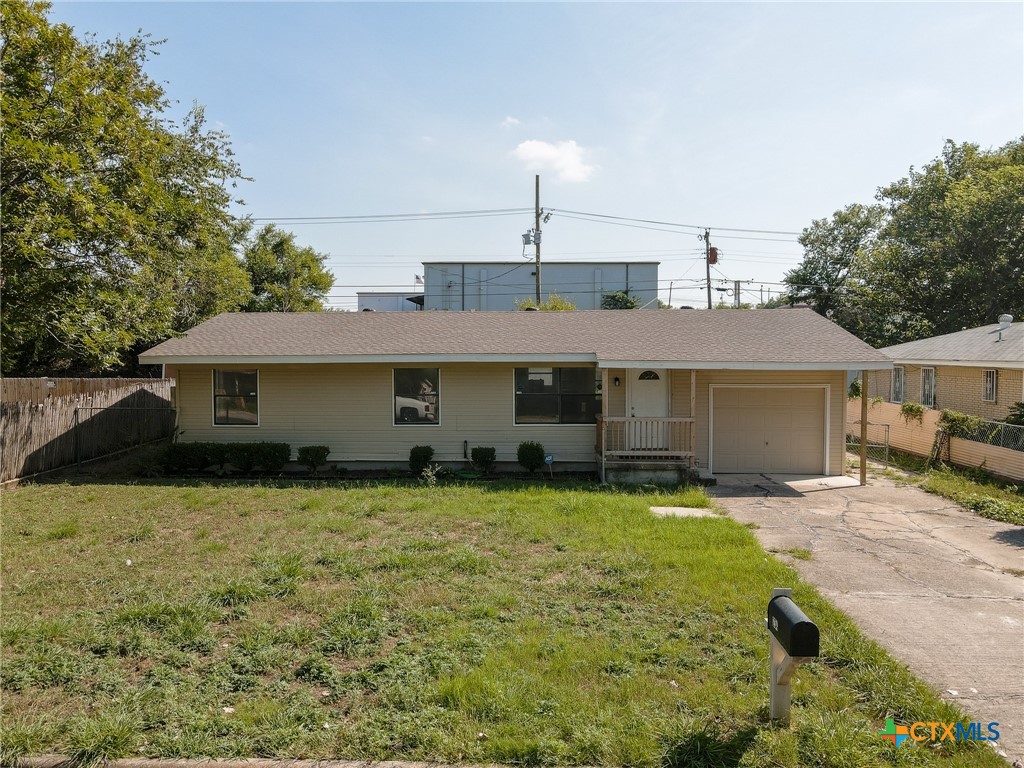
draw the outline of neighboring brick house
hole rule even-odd
[[[876,375],[869,383],[869,395],[882,397],[891,402],[917,402],[936,409],[950,409],[990,419],[1004,419],[1015,402],[1024,401],[1024,322],[1011,323],[999,334],[997,323],[883,348],[879,350],[893,359],[894,368],[890,377]]]

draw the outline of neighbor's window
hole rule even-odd
[[[935,408],[935,368],[921,368],[921,398],[922,404],[930,408]]]
[[[515,368],[515,424],[596,424],[596,416],[601,410],[600,375],[596,368],[582,367],[551,368]]]
[[[439,423],[439,368],[395,368],[394,373],[394,421],[395,425],[418,424],[435,425]]]
[[[994,369],[984,370],[983,402],[996,402],[997,398],[997,380],[998,382],[997,370]]]
[[[213,370],[213,389],[214,425],[232,425],[259,426],[258,394],[258,370]]]
[[[892,373],[891,402],[896,403],[902,403],[904,400],[904,367],[894,367]]]

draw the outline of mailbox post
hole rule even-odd
[[[819,656],[819,630],[791,599],[792,590],[787,588],[775,588],[768,605],[766,622],[769,631],[771,672],[770,691],[770,719],[788,722],[790,716],[791,694],[791,680],[797,666]]]

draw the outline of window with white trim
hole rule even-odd
[[[930,408],[935,408],[935,368],[921,368],[921,400],[922,404]]]
[[[252,426],[259,426],[259,394],[258,370],[225,370],[213,369],[213,425]]]
[[[988,402],[997,402],[998,372],[996,369],[988,369],[983,371],[983,401]]]
[[[600,374],[596,368],[584,367],[516,368],[514,377],[515,395],[515,425],[542,424],[596,424],[596,415],[601,411],[601,383]]]
[[[439,368],[395,368],[393,373],[394,379],[394,425],[416,424],[423,425],[439,425]]]
[[[905,369],[901,366],[897,366],[892,369],[891,390],[891,396],[890,401],[894,403],[901,403],[904,401],[905,381]]]

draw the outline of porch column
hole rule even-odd
[[[867,444],[868,418],[868,372],[866,369],[861,371],[861,418],[860,441],[860,485],[865,487],[867,475]]]
[[[690,369],[689,414],[689,418],[692,420],[690,424],[690,431],[689,450],[692,456],[691,467],[694,466],[692,462],[696,460],[695,444],[696,422],[695,408],[696,398],[696,373],[694,369]]]

